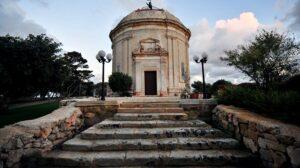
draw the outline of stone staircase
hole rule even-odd
[[[197,167],[201,166],[218,167],[228,166],[247,167],[252,167],[255,159],[249,152],[241,150],[240,146],[238,141],[229,137],[219,130],[214,128],[200,120],[188,120],[188,116],[183,112],[178,103],[171,102],[134,102],[132,103],[123,103],[120,108],[119,112],[115,114],[113,118],[105,120],[84,131],[72,139],[67,141],[63,144],[61,149],[55,150],[45,154],[39,160],[39,167],[158,167],[167,167],[192,166]]]

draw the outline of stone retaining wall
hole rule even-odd
[[[42,152],[50,150],[55,146],[63,142],[71,137],[82,129],[84,125],[82,113],[79,108],[76,108],[71,106],[67,106],[58,109],[47,115],[33,120],[22,121],[12,125],[7,126],[0,130],[0,166],[7,167],[20,167],[21,163],[20,164],[21,159],[25,157],[30,158],[34,155],[38,155]]]
[[[99,101],[88,101],[80,102],[80,101],[75,103],[75,107],[81,108],[80,109],[82,113],[83,113],[85,125],[89,127],[105,119],[113,116],[117,111],[119,107],[119,103],[116,101],[107,101],[103,102]]]
[[[210,122],[211,120],[212,111],[217,105],[217,103],[215,99],[181,99],[180,101],[180,105],[188,114],[193,119],[202,118],[200,119],[207,121],[205,122]]]
[[[214,124],[239,140],[248,148],[254,153],[258,154],[262,162],[263,166],[268,167],[300,167],[300,128],[296,126],[283,123],[279,121],[267,118],[243,109],[238,108],[231,106],[218,105],[212,112],[212,119]]]

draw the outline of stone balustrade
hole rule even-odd
[[[230,134],[243,143],[245,147],[249,149],[254,153],[258,154],[261,160],[264,167],[300,167],[300,128],[296,126],[288,124],[283,123],[279,121],[267,118],[249,111],[238,108],[231,106],[218,105],[212,112],[212,116],[213,124]]]

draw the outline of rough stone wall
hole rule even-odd
[[[55,146],[61,143],[70,138],[75,134],[80,131],[84,124],[82,114],[79,108],[76,108],[71,106],[67,106],[58,109],[47,115],[33,120],[22,121],[12,125],[7,126],[0,130],[0,167],[21,167],[21,159],[28,158],[32,159],[34,155],[38,155],[45,151],[51,150]]]
[[[210,122],[211,120],[212,111],[217,105],[217,103],[215,99],[181,99],[180,104],[180,105],[190,117],[192,119],[193,119],[202,118],[200,119],[207,121],[205,122]]]
[[[116,101],[107,101],[103,102],[99,101],[88,101],[82,102],[78,101],[80,102],[75,103],[75,106],[79,108],[80,108],[81,112],[83,113],[85,126],[89,127],[105,119],[113,116],[117,111],[119,107],[119,103]]]
[[[279,121],[260,116],[260,115],[253,113],[249,111],[230,106],[219,105],[213,110],[212,115],[212,119],[214,124],[218,127],[229,133],[243,143],[245,147],[249,149],[254,153],[258,154],[261,160],[264,167],[300,167],[300,128],[296,126],[283,123]]]

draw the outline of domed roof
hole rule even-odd
[[[156,22],[171,23],[176,25],[188,32],[190,35],[190,32],[188,28],[186,28],[180,20],[172,14],[166,10],[162,9],[154,8],[156,9],[143,8],[142,9],[138,9],[132,12],[121,20],[116,27],[112,30],[110,34],[112,34],[118,30],[119,28],[129,24],[129,25],[135,23],[145,23],[149,24],[151,22]]]
[[[121,24],[125,22],[132,21],[146,20],[157,19],[170,20],[182,24],[182,23],[179,19],[169,12],[165,10],[161,9],[139,9],[134,11],[122,19],[120,23],[118,24]]]

